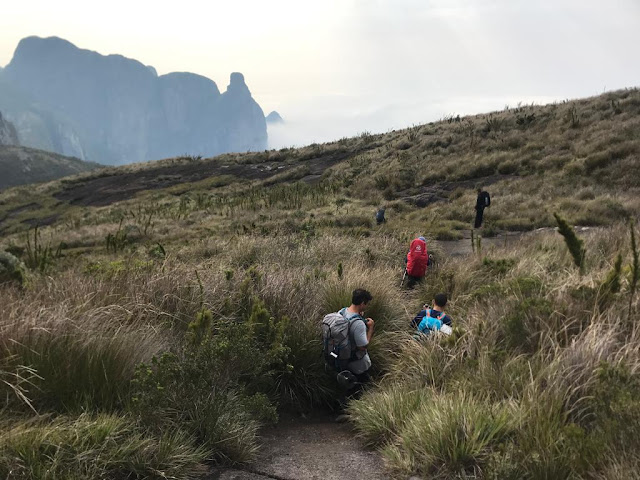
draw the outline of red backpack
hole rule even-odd
[[[411,243],[409,251],[407,255],[407,274],[413,277],[421,277],[425,275],[428,262],[428,255],[426,241],[416,238]]]

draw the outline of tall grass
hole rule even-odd
[[[356,430],[368,444],[380,449],[391,468],[399,472],[453,478],[565,478],[627,470],[638,461],[631,447],[616,462],[593,447],[599,439],[604,452],[635,444],[638,436],[638,363],[637,303],[625,265],[634,262],[623,239],[628,230],[618,226],[580,235],[588,252],[582,275],[573,266],[559,235],[534,233],[501,245],[483,245],[483,256],[450,256],[436,246],[439,263],[412,292],[399,289],[407,242],[423,229],[425,217],[410,212],[407,226],[389,222],[378,230],[364,226],[335,227],[336,214],[365,218],[368,212],[350,200],[336,213],[333,204],[318,207],[325,218],[312,217],[303,211],[261,210],[239,203],[233,216],[220,215],[220,225],[203,211],[190,211],[170,221],[160,216],[151,235],[162,235],[163,256],[149,254],[152,244],[134,243],[112,255],[99,248],[57,261],[46,276],[35,272],[27,288],[0,286],[0,385],[12,429],[32,425],[33,408],[79,435],[87,418],[121,418],[135,438],[164,445],[163,432],[176,432],[176,451],[192,451],[194,443],[203,447],[214,462],[242,462],[254,457],[258,448],[260,425],[276,419],[276,408],[303,411],[330,406],[341,393],[334,376],[326,372],[321,354],[320,325],[323,315],[349,305],[354,288],[367,288],[375,297],[367,312],[377,323],[370,349],[375,380],[363,397],[347,407]],[[408,321],[441,290],[450,295],[447,311],[454,321],[453,336],[434,335],[420,342],[413,340]],[[61,458],[66,476],[88,476],[81,453]],[[613,286],[605,308],[598,308],[597,293],[603,283]],[[92,454],[96,447],[83,443],[76,447],[71,432],[59,441]],[[82,249],[105,233],[103,224],[88,232]],[[285,234],[269,216],[281,214],[292,223]],[[617,254],[621,259],[615,278],[605,281]],[[247,232],[236,236],[225,229],[234,222]],[[113,455],[128,458],[124,450]]]
[[[135,426],[131,418],[112,415],[92,415],[83,414],[75,418],[63,417],[52,419],[47,418],[14,424],[3,423],[0,432],[0,477],[8,479],[38,479],[61,478],[85,479],[108,478],[138,478],[142,479],[163,478],[190,479],[201,473],[200,464],[207,456],[207,450],[194,445],[193,440],[179,431],[167,432],[159,436],[154,436]]]
[[[405,475],[417,474],[441,478],[575,478],[599,472],[625,472],[639,457],[628,448],[639,431],[640,403],[635,396],[640,384],[639,340],[636,331],[627,330],[627,296],[610,295],[608,309],[597,309],[599,285],[613,283],[608,262],[595,258],[585,263],[582,275],[574,270],[556,267],[563,264],[564,245],[550,236],[511,246],[505,253],[515,260],[507,265],[498,259],[450,260],[441,265],[434,285],[425,287],[426,292],[448,285],[456,300],[450,310],[457,332],[450,337],[433,336],[419,343],[406,337],[399,345],[378,387],[350,405],[349,413],[357,431],[367,443],[378,446],[390,467]],[[623,246],[617,239],[624,227],[596,233],[584,237],[585,247],[598,252],[601,258],[612,258]],[[631,287],[622,282],[612,290]],[[620,451],[625,459],[616,458]]]

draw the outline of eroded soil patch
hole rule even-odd
[[[307,181],[318,178],[328,168],[360,152],[341,152],[321,156],[312,159],[290,163],[270,162],[255,164],[223,164],[215,160],[196,161],[192,163],[172,165],[146,169],[135,172],[120,173],[74,182],[53,196],[57,199],[65,201],[72,205],[93,206],[104,206],[131,198],[141,191],[167,188],[178,184],[195,182],[216,176],[231,176],[244,180],[263,180],[301,166],[307,168],[306,173]]]
[[[420,192],[416,194],[403,196],[402,192],[399,194],[401,199],[408,203],[415,205],[422,208],[439,201],[448,201],[450,193],[458,188],[469,190],[473,190],[480,186],[485,187],[503,180],[519,178],[513,175],[503,175],[498,174],[469,180],[449,181],[445,181],[432,185],[427,185],[420,187]]]

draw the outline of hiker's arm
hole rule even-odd
[[[426,309],[423,309],[415,316],[411,322],[411,326],[415,328],[418,328],[418,326],[426,314]]]
[[[367,333],[367,343],[369,343],[370,342],[373,335],[374,327],[374,320],[370,318],[367,318],[367,322],[366,324],[367,330],[366,335]]]
[[[373,334],[373,329],[374,321],[369,317],[364,323],[365,330],[360,330],[360,332],[356,338],[356,346],[357,350],[362,351],[366,351]],[[358,343],[358,337],[361,340]]]

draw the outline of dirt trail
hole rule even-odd
[[[493,247],[502,247],[512,245],[519,241],[525,235],[531,235],[545,231],[550,231],[547,229],[541,229],[531,232],[502,232],[493,237],[481,237],[481,249],[486,252]],[[431,242],[442,250],[449,256],[461,256],[470,254],[474,252],[471,240],[470,231],[465,231],[463,239],[457,240],[438,240]]]
[[[257,459],[242,469],[222,468],[214,469],[204,480],[263,480],[267,479],[286,480],[380,480],[389,479],[390,475],[385,472],[380,456],[373,451],[366,450],[355,437],[349,423],[336,423],[335,415],[319,414],[309,418],[302,418],[295,416],[284,416],[277,425],[263,432],[262,450]]]
[[[535,230],[524,232],[525,231],[511,232],[503,231],[492,237],[481,237],[481,252],[488,252],[494,248],[502,248],[514,245],[521,241],[529,241],[530,237],[556,231],[556,227],[543,227]],[[471,230],[463,231],[464,238],[459,240],[441,241],[437,241],[431,242],[449,256],[461,256],[473,253],[471,238]],[[574,226],[575,231],[579,234],[585,234],[589,232],[598,230],[600,227]],[[482,230],[479,234],[482,235]]]

